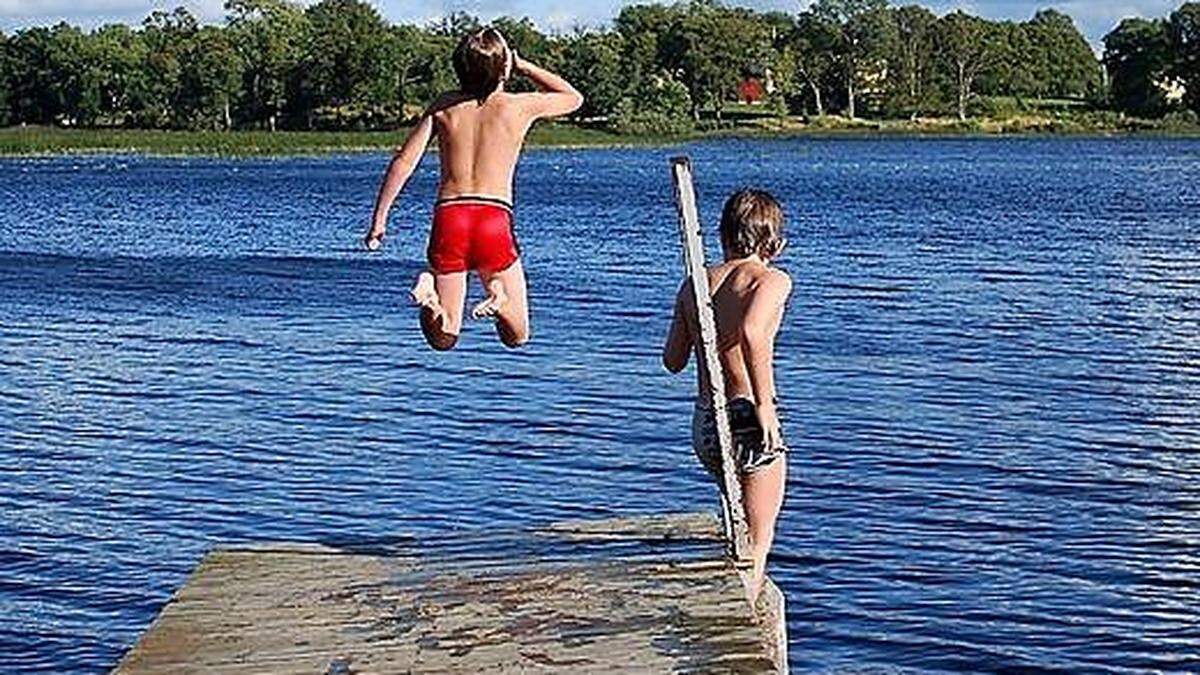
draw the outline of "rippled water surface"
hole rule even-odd
[[[535,341],[520,353],[503,351],[485,325],[470,325],[454,354],[426,350],[403,294],[422,261],[436,166],[426,161],[397,208],[387,252],[373,257],[355,251],[385,157],[231,161],[102,157],[0,161],[0,660],[3,670],[103,671],[115,663],[207,549],[219,543],[271,540],[326,541],[440,533],[487,526],[521,527],[563,519],[713,508],[713,492],[687,445],[691,379],[666,375],[656,358],[680,268],[666,159],[674,150],[531,151],[518,172],[518,226],[531,279]],[[692,146],[704,213],[711,225],[724,194],[745,183],[775,190],[788,208],[790,246],[781,262],[798,281],[778,350],[778,378],[793,455],[773,572],[788,594],[792,659],[795,670],[1200,671],[1200,190],[1200,142],[1160,140],[992,140],[725,141]]]

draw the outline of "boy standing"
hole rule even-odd
[[[793,284],[787,274],[769,264],[784,248],[782,207],[765,191],[745,189],[733,194],[725,204],[719,230],[725,261],[708,269],[720,360],[724,374],[735,461],[741,483],[753,562],[751,593],[756,598],[763,585],[767,557],[772,544],[776,521],[782,505],[786,476],[786,450],[777,413],[773,366],[774,343]],[[663,353],[664,366],[673,373],[681,372],[701,339],[691,282],[685,282],[677,295],[673,320]],[[721,478],[722,463],[710,390],[704,370],[699,368],[699,392],[693,418],[693,443],[696,454],[714,477]]]
[[[475,318],[494,317],[502,343],[513,349],[525,343],[530,335],[525,278],[513,229],[512,185],[515,168],[526,134],[536,120],[570,114],[582,104],[582,96],[568,81],[519,57],[496,29],[487,28],[465,35],[453,54],[453,65],[461,87],[438,98],[422,116],[391,161],[376,199],[372,226],[365,238],[366,247],[376,251],[382,244],[391,207],[423,155],[433,135],[438,139],[441,175],[428,251],[429,270],[421,273],[410,294],[420,307],[421,328],[431,348],[442,351],[454,348],[462,325],[468,272],[475,270],[488,295],[472,310]],[[533,93],[508,93],[503,87],[513,73],[526,76],[540,89]]]

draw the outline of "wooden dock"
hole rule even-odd
[[[419,672],[786,672],[786,639],[783,598],[771,583],[754,609],[747,600],[740,574],[727,559],[719,521],[709,514],[566,523],[536,531],[458,535],[435,542],[402,541],[327,545],[275,545],[219,549],[209,554],[116,668],[116,673],[322,673],[329,674]]]

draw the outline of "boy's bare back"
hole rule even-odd
[[[438,191],[438,199],[480,195],[512,202],[512,184],[516,165],[525,136],[536,120],[569,114],[582,104],[582,95],[565,79],[514,54],[510,70],[526,77],[540,89],[536,93],[509,93],[501,88],[482,99],[459,90],[444,94],[423,114],[396,153],[377,197],[371,229],[364,241],[369,249],[378,248],[386,231],[387,216],[392,204],[424,154],[431,139],[436,135],[440,153],[441,178]]]
[[[790,293],[792,284],[790,277],[781,270],[753,261],[732,261],[711,267],[708,272],[710,288],[715,289],[712,296],[715,321],[718,333],[718,347],[726,380],[727,397],[753,396],[748,359],[757,348],[765,348],[764,341],[774,341],[782,315],[782,309]],[[695,312],[689,312],[689,316],[696,316]]]
[[[718,337],[718,348],[726,383],[726,398],[746,397],[755,398],[749,370],[760,351],[768,350],[778,330],[784,304],[789,296],[792,285],[790,277],[783,271],[754,260],[743,259],[724,262],[710,267],[708,273]],[[697,314],[690,284],[681,289],[678,301],[683,304],[680,316],[688,317],[687,336],[689,349],[700,334],[695,322]],[[709,390],[707,383],[702,379],[698,382],[702,396]],[[703,379],[704,371],[698,372]],[[770,394],[774,396],[773,385]]]
[[[441,173],[439,199],[467,195],[487,195],[511,201],[514,170],[526,135],[534,121],[545,114],[544,94],[497,92],[482,102],[456,92],[444,96],[431,114],[439,146]]]

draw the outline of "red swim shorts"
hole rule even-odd
[[[444,274],[475,270],[487,274],[503,271],[517,261],[519,252],[513,229],[513,217],[511,207],[501,200],[486,198],[467,197],[440,200],[435,208],[428,250],[428,261],[434,272]]]

